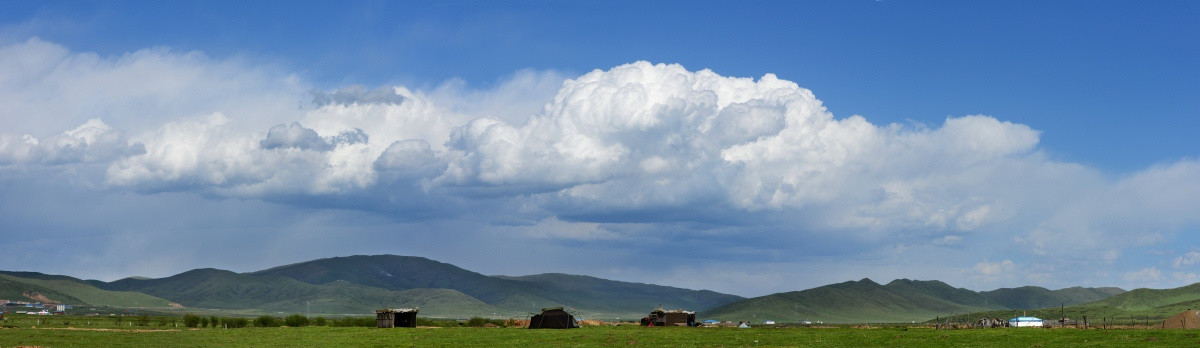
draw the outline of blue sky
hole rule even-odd
[[[861,277],[935,279],[978,290],[1020,285],[1067,286],[1173,287],[1200,281],[1200,169],[1194,132],[1200,128],[1200,6],[1190,2],[947,2],[882,1],[821,2],[391,2],[0,2],[0,108],[0,218],[10,222],[3,232],[2,267],[110,280],[129,275],[164,276],[203,266],[246,271],[321,257],[385,253],[425,256],[489,274],[573,273],[754,295],[807,288]]]

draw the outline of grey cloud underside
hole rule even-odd
[[[267,137],[259,142],[260,146],[264,149],[289,148],[294,148],[325,151],[333,147],[318,135],[314,130],[304,127],[297,122],[294,122],[288,125],[281,124],[272,127],[268,132]]]
[[[306,128],[297,121],[290,124],[282,124],[271,127],[268,131],[267,137],[259,142],[259,146],[263,149],[293,148],[318,151],[328,151],[339,145],[365,143],[369,140],[367,134],[360,129],[347,130],[329,138],[323,138],[310,128]]]
[[[404,97],[395,93],[394,89],[389,87],[382,87],[370,90],[361,85],[353,85],[345,87],[333,92],[311,91],[313,102],[316,106],[339,105],[348,106],[356,104],[400,104],[404,102]]]

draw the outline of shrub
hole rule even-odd
[[[195,315],[189,314],[185,314],[183,318],[184,323],[186,327],[190,328],[194,328],[199,326],[201,317]]]
[[[227,328],[244,328],[249,326],[249,320],[245,318],[224,318],[223,322]]]
[[[301,327],[309,325],[309,320],[306,316],[299,314],[292,314],[284,319],[284,325],[291,327]]]
[[[339,327],[373,327],[377,325],[375,317],[346,317],[339,319],[330,319],[330,326]]]
[[[316,326],[326,326],[327,322],[326,324],[327,319],[319,316],[320,317],[316,317],[313,321],[313,325]]]
[[[254,320],[254,326],[259,327],[276,327],[280,326],[279,320],[275,317],[267,315],[262,316],[258,317]]]
[[[208,318],[206,317],[200,317],[200,327],[208,327],[210,324],[210,322]]]
[[[219,318],[216,316],[211,316],[209,319],[210,326],[214,328],[219,328],[220,326]]]
[[[506,320],[498,319],[488,319],[480,317],[471,317],[465,324],[465,326],[472,327],[482,327],[490,323],[496,326],[505,327],[509,326]]]
[[[418,317],[417,320],[417,326],[436,327],[452,327],[465,326],[465,324],[453,319],[432,319],[428,318]]]

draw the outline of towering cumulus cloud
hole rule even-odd
[[[555,192],[546,198],[563,214],[608,215],[607,219],[621,219],[613,213],[640,208],[704,211],[708,208],[726,208],[732,215],[737,212],[821,210],[824,221],[816,223],[829,228],[885,228],[926,227],[971,230],[1005,212],[986,185],[1006,163],[1027,160],[1038,141],[1038,133],[1027,127],[979,115],[948,119],[940,129],[907,129],[894,125],[881,128],[858,116],[836,119],[810,91],[769,74],[757,79],[723,77],[709,70],[691,72],[681,66],[640,62],[594,72],[566,82],[547,108],[520,128],[489,118],[477,119],[453,130],[446,155],[450,167],[435,181],[443,185],[523,188],[524,193]]]

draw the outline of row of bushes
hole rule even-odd
[[[283,318],[267,315],[260,316],[251,320],[244,318],[221,317],[213,316],[209,317],[187,314],[183,318],[184,326],[191,328],[203,328],[207,327],[220,328],[241,328],[250,326],[259,327],[277,327],[284,326],[293,327],[316,326],[347,327],[376,327],[376,319],[369,317],[356,317],[334,318],[330,319],[322,317],[310,318],[300,314],[293,314]],[[489,319],[478,317],[473,317],[464,322],[453,320],[443,320],[423,318],[417,318],[417,326],[452,327],[462,326],[471,327],[482,327],[490,324],[502,327],[512,326],[508,320],[498,319]]]
[[[183,318],[183,322],[186,327],[193,328],[202,327],[225,328],[241,328],[249,326],[250,323],[249,319],[232,317],[219,317],[215,316],[207,317],[189,314],[185,314]]]
[[[322,317],[310,318],[300,314],[295,314],[282,318],[266,315],[251,319],[231,317],[207,317],[188,314],[184,314],[183,321],[185,326],[191,328],[202,328],[206,327],[223,328],[240,328],[252,326],[257,327],[277,327],[284,326],[293,327],[316,326],[351,327],[374,327],[377,321],[373,318],[357,318],[353,317],[329,319]]]
[[[352,317],[334,318],[316,317],[310,318],[300,314],[293,314],[283,318],[267,315],[260,316],[252,319],[236,317],[203,316],[185,313],[180,324],[180,317],[164,316],[152,316],[145,314],[135,316],[116,316],[110,317],[116,326],[144,326],[177,327],[181,324],[189,328],[231,328],[260,327],[279,327],[284,326],[293,327],[316,326],[343,327],[376,327],[376,319],[372,317]],[[518,326],[516,321],[501,319],[490,319],[479,317],[473,317],[468,320],[417,318],[417,325],[431,327],[481,327],[491,325],[502,327]],[[92,322],[80,317],[39,317],[37,324],[40,325],[52,323],[67,326],[71,324],[70,319]]]

